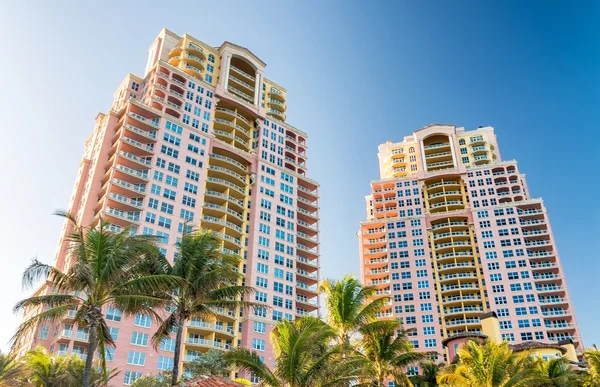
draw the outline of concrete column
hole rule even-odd
[[[226,91],[228,87],[228,79],[230,70],[231,60],[231,54],[227,53],[227,56],[225,60],[226,64],[224,69],[223,80],[223,86]]]
[[[259,106],[260,100],[260,95],[262,91],[262,86],[261,88],[262,82],[262,73],[258,71],[256,73],[255,87],[254,104],[254,105]]]
[[[423,140],[419,140],[419,145],[421,152],[421,160],[424,173],[425,172],[427,171],[426,160],[425,156],[425,152],[423,142]],[[410,161],[410,153],[409,155],[409,163]]]
[[[449,136],[450,145],[451,149],[451,153],[454,167],[457,168],[458,166],[458,161],[456,157],[454,148],[455,146],[455,140],[454,136]]]

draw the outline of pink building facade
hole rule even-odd
[[[546,209],[541,199],[530,197],[524,174],[518,170],[516,161],[502,161],[493,127],[482,127],[469,132],[451,125],[430,125],[415,132],[398,143],[388,142],[379,146],[380,179],[371,182],[371,194],[367,196],[367,220],[361,223],[359,234],[359,246],[361,257],[361,275],[363,282],[378,287],[378,297],[392,297],[389,306],[381,314],[381,318],[400,318],[407,329],[414,328],[411,333],[414,346],[417,350],[439,352],[438,360],[447,360],[447,354],[441,342],[449,337],[481,332],[480,314],[495,311],[499,319],[501,338],[513,344],[531,341],[554,343],[571,338],[580,356],[583,346]]]
[[[194,319],[184,328],[183,367],[210,349],[225,350],[239,345],[256,350],[269,365],[274,364],[268,335],[278,320],[318,314],[318,296],[316,290],[319,274],[318,183],[307,177],[307,134],[285,122],[286,90],[263,76],[266,64],[247,49],[227,42],[218,47],[212,47],[188,35],[179,36],[164,29],[151,45],[144,77],[129,74],[117,89],[111,109],[97,116],[94,130],[87,142],[68,210],[84,225],[96,223],[102,216],[116,232],[132,225],[137,233],[160,236],[160,249],[170,261],[177,259],[175,245],[187,221],[216,233],[221,238],[223,251],[238,254],[245,259],[239,269],[246,274],[245,283],[257,288],[251,299],[267,304],[270,308],[249,310],[217,310],[219,318],[208,321]],[[110,368],[120,368],[121,374],[112,384],[116,386],[130,385],[141,376],[171,369],[173,364],[174,339],[165,340],[158,351],[153,350],[149,340],[159,324],[148,316],[125,317],[118,309],[108,308],[105,313],[117,346],[108,353]],[[59,355],[87,356],[88,332],[72,323],[70,312],[61,323],[40,325],[20,349],[20,354],[39,344]],[[65,253],[64,228],[54,264],[61,268],[69,267],[69,256]],[[37,292],[50,292],[51,288],[44,285]]]

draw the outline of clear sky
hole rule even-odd
[[[586,347],[600,341],[599,253],[597,248],[599,204],[595,200],[598,186],[600,101],[600,2],[482,1],[287,1],[233,2],[179,1],[61,2],[0,0],[1,147],[0,234],[0,291],[0,346],[8,341],[18,321],[10,309],[21,296],[20,276],[32,256],[51,263],[62,222],[50,213],[67,206],[86,137],[92,132],[95,114],[109,108],[115,88],[128,72],[143,74],[149,44],[164,26],[179,34],[187,33],[216,46],[227,40],[248,48],[267,63],[266,76],[288,88],[288,121],[309,134],[309,175],[320,182],[322,275],[337,278],[348,272],[358,273],[358,252],[356,236],[359,222],[365,218],[364,197],[369,191],[369,181],[378,177],[377,145],[388,140],[397,141],[429,123],[450,123],[470,129],[483,125],[495,126],[503,159],[518,159],[520,171],[526,173],[531,195],[545,199]]]

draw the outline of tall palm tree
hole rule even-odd
[[[506,341],[500,344],[492,342],[481,343],[475,340],[471,340],[460,346],[457,352],[458,358],[457,362],[449,366],[441,372],[437,382],[442,386],[455,387],[529,387],[539,384],[539,376],[535,371],[533,366],[535,361],[526,350],[514,354]]]
[[[279,322],[271,333],[271,340],[276,361],[275,369],[271,370],[262,360],[258,354],[245,348],[238,347],[225,354],[225,359],[242,370],[252,372],[261,379],[260,387],[311,387],[342,386],[356,378],[357,364],[352,364],[350,359],[341,358],[342,348],[338,345],[330,345],[338,333],[317,317],[308,316],[292,321],[284,320]]]
[[[172,266],[168,264],[167,273],[180,279],[181,285],[176,292],[172,292],[170,299],[171,312],[158,328],[152,339],[154,347],[158,348],[162,340],[169,337],[170,333],[176,330],[176,338],[172,376],[172,383],[176,384],[179,376],[180,356],[183,328],[190,319],[194,317],[213,320],[217,318],[216,308],[231,308],[257,306],[257,304],[243,300],[244,296],[253,291],[251,287],[239,285],[245,276],[238,269],[241,260],[240,256],[224,253],[220,246],[220,240],[213,232],[200,230],[194,231],[184,230],[181,240],[178,244],[178,258]]]
[[[0,387],[13,387],[22,385],[22,379],[26,371],[24,365],[20,362],[16,361],[14,356],[6,354],[0,352]]]
[[[540,358],[537,359],[534,366],[535,371],[538,373],[538,378],[537,387],[570,387],[581,386],[582,380],[579,374],[572,370],[570,363],[565,357],[561,358],[554,358],[547,360]]]
[[[585,350],[584,355],[588,365],[588,371],[585,377],[584,386],[587,387],[600,387],[600,350],[595,344],[594,346]]]
[[[140,313],[150,315],[160,320],[160,316],[155,312],[155,308],[165,305],[166,300],[163,294],[179,285],[179,279],[165,273],[168,263],[155,246],[153,236],[133,235],[131,228],[115,234],[108,229],[109,224],[101,219],[96,226],[83,227],[78,224],[74,217],[67,213],[60,212],[56,214],[67,219],[71,231],[67,234],[69,265],[64,269],[45,264],[35,259],[24,272],[23,281],[25,287],[30,287],[40,280],[46,280],[51,293],[28,298],[17,303],[14,308],[15,312],[31,308],[38,309],[38,313],[21,324],[13,338],[13,346],[18,346],[28,333],[41,323],[60,321],[70,312],[75,311],[74,319],[78,326],[87,327],[89,334],[88,352],[82,386],[89,387],[92,370],[93,355],[98,348],[102,369],[107,377],[105,351],[106,346],[114,346],[103,312],[104,307],[111,305],[119,309],[128,317]]]
[[[363,286],[360,283],[353,275],[350,274],[337,281],[329,280],[323,280],[319,286],[319,292],[326,295],[325,308],[326,306],[326,322],[336,331],[338,342],[343,345],[346,349],[350,348],[350,337],[365,325],[376,319],[377,314],[385,304],[389,301],[389,297],[385,297],[373,300],[372,297],[375,296],[377,289],[373,287]]]
[[[411,381],[415,387],[437,387],[437,376],[442,368],[442,364],[428,360],[420,363],[419,365],[422,372],[421,374],[409,377]]]
[[[362,339],[360,343],[359,352],[364,357],[365,363],[364,369],[367,379],[371,381],[372,385],[379,387],[383,387],[385,380],[390,379],[394,380],[398,385],[411,385],[407,375],[403,373],[406,367],[417,364],[425,358],[426,354],[413,351],[412,344],[407,337],[407,332],[401,329],[401,324],[396,320],[383,320],[368,324],[361,328],[360,332]]]

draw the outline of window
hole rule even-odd
[[[137,379],[142,377],[142,373],[141,372],[127,371],[125,373],[123,385],[132,385]]]
[[[172,369],[174,365],[174,359],[170,357],[160,356],[159,354],[158,359],[157,368],[161,370],[172,370]]]
[[[134,325],[137,326],[150,328],[152,319],[151,316],[142,314],[135,314]]]
[[[260,322],[256,321],[253,324],[253,328],[254,332],[261,333],[266,333],[266,325],[264,322]]]
[[[145,358],[146,354],[142,352],[130,351],[128,353],[127,364],[130,364],[143,366],[145,363]]]
[[[252,344],[252,349],[262,351],[266,350],[265,349],[265,340],[259,339],[254,338]]]
[[[184,195],[182,200],[182,204],[189,206],[193,208],[195,207],[196,203],[196,199]]]
[[[148,342],[148,334],[136,332],[132,332],[131,344],[136,345],[143,346],[147,346]]]
[[[175,344],[175,339],[169,338],[165,338],[161,340],[160,347],[158,347],[162,350],[167,351],[174,352],[176,343]]]
[[[257,291],[255,294],[255,299],[257,302],[266,303],[268,300],[268,296],[267,294],[263,292]]]
[[[112,307],[108,307],[107,310],[106,315],[106,319],[112,321],[120,322],[122,318],[122,312],[118,309]]]
[[[424,340],[425,344],[425,348],[430,348],[435,347],[437,346],[436,339],[426,339]]]

